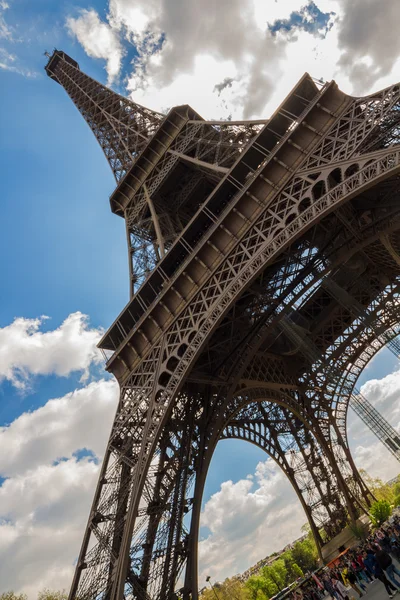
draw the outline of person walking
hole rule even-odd
[[[333,576],[332,578],[332,582],[333,586],[335,589],[340,595],[344,600],[349,600],[348,591],[342,581],[338,578],[340,576]]]
[[[384,550],[375,549],[375,558],[378,565],[385,571],[388,578],[400,589],[400,580],[396,579],[395,574],[400,576],[400,572],[393,563],[392,559],[388,553]]]
[[[341,593],[336,589],[332,580],[329,576],[330,575],[324,575],[326,576],[322,579],[324,588],[332,598],[336,598],[336,600],[343,600],[343,597]]]
[[[357,563],[361,568],[364,575],[367,581],[367,582],[371,583],[373,581],[373,577],[370,572],[365,563],[364,562],[364,554],[361,548],[358,548],[355,557],[355,559]]]
[[[373,551],[370,549],[367,550],[363,550],[362,555],[363,564],[364,564],[366,571],[369,575],[372,581],[374,577],[374,573],[375,557]]]
[[[376,561],[375,566],[374,573],[377,579],[379,579],[384,585],[387,592],[389,596],[389,598],[393,598],[394,594],[399,590],[386,578],[384,571],[378,563]]]
[[[356,580],[357,582],[356,576],[348,566],[347,565],[342,569],[341,576],[342,574],[343,583],[347,586],[351,586],[353,590],[357,592],[360,598],[364,595],[362,589],[360,588],[363,588],[362,584],[357,585]],[[364,590],[365,592],[365,587]]]
[[[368,584],[368,578],[366,574],[365,573],[365,567],[359,563],[355,555],[353,554],[350,560],[351,560],[351,568],[355,574],[357,579],[357,584],[362,585]]]

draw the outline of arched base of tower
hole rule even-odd
[[[321,548],[322,557],[325,564],[329,563],[332,560],[345,549],[351,547],[356,546],[360,541],[354,534],[349,527],[347,527]],[[367,515],[363,515],[356,521],[356,525],[363,528],[367,536],[370,525],[370,520]]]

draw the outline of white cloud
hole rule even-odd
[[[246,478],[235,483],[229,481],[222,483],[220,490],[209,499],[201,516],[201,524],[210,530],[210,535],[199,543],[199,585],[201,586],[208,574],[219,581],[236,573],[242,572],[262,558],[274,551],[280,549],[301,535],[301,526],[306,522],[306,516],[289,481],[277,465],[271,460],[257,464],[254,481]]]
[[[93,9],[88,10],[82,9],[79,16],[76,18],[69,17],[66,22],[69,32],[76,37],[83,47],[88,55],[93,58],[104,59],[106,62],[106,69],[108,76],[108,84],[111,85],[117,78],[121,67],[121,63],[124,53],[118,34],[108,24],[101,21],[97,12]]]
[[[69,459],[79,449],[85,448],[92,451],[98,456],[102,456],[105,442],[111,429],[111,420],[116,408],[116,402],[118,394],[118,384],[113,380],[100,380],[57,399],[49,400],[45,405],[30,413],[23,413],[7,427],[0,428],[0,448],[7,448],[7,452],[0,455],[0,476],[13,476],[64,457]]]
[[[4,15],[5,11],[11,7],[5,0],[0,0],[0,40],[8,47],[0,47],[0,70],[12,72],[29,78],[36,77],[37,73],[31,69],[24,67],[20,65],[16,55],[10,51],[10,47],[17,42],[22,42],[24,38],[15,38],[15,27],[10,26],[7,22]]]
[[[0,430],[0,447],[8,450],[0,454],[0,475],[8,477],[0,487],[0,574],[1,590],[11,589],[26,592],[30,598],[35,598],[38,590],[46,587],[56,589],[69,588],[76,560],[99,472],[99,462],[103,455],[118,397],[118,385],[113,381],[98,381],[58,399],[48,401],[46,405],[30,413],[23,414],[9,426]],[[95,457],[86,456],[80,460],[76,452],[85,447]]]
[[[356,464],[360,469],[364,469],[367,473],[374,477],[378,477],[384,481],[387,481],[398,475],[400,471],[399,461],[390,453],[382,443],[375,438],[374,438],[369,441],[367,445],[362,445],[356,446],[353,452],[354,459]]]
[[[398,401],[400,390],[400,370],[397,370],[381,379],[371,379],[362,386],[360,391],[391,423],[397,429],[400,425],[400,407]]]
[[[136,52],[132,72],[126,75],[127,88],[138,102],[159,110],[165,110],[174,105],[189,103],[206,118],[247,118],[268,116],[306,70],[317,78],[336,79],[344,91],[362,94],[391,83],[396,71],[396,61],[400,61],[400,44],[396,26],[399,16],[400,6],[397,0],[389,0],[381,5],[375,0],[354,0],[316,0],[314,5],[304,0],[278,0],[274,2],[230,0],[206,0],[200,4],[192,0],[109,0],[107,23],[102,23],[94,10],[84,11],[79,19],[69,19],[68,24],[89,55],[109,60],[111,56],[121,56],[121,40],[134,46]],[[304,23],[315,26],[313,11],[315,5],[325,16],[330,15],[328,24],[305,31]],[[267,27],[279,20],[288,20],[292,23],[289,32],[283,28],[274,35]],[[96,36],[95,52],[93,48],[92,31],[105,27],[108,35]],[[301,14],[304,19],[303,27],[295,23],[292,13]],[[218,94],[218,88],[227,77],[233,83]],[[122,64],[119,58],[114,61],[114,77]]]
[[[4,16],[4,12],[9,8],[9,4],[4,0],[0,0],[0,39],[4,42],[8,42],[12,41],[13,37],[13,33]],[[10,52],[3,47],[0,47],[0,69],[10,71],[19,72],[18,67],[14,64],[16,59],[15,55]]]
[[[17,318],[10,324],[0,329],[0,381],[6,379],[21,390],[26,389],[31,375],[43,375],[54,374],[62,376],[66,376],[75,371],[83,371],[83,379],[87,378],[89,368],[92,363],[100,363],[102,359],[101,354],[96,347],[103,330],[88,327],[88,318],[80,312],[76,312],[69,315],[57,329],[45,332],[39,331],[46,317],[33,319]]]
[[[37,77],[37,73],[29,69],[24,68],[18,65],[17,57],[5,49],[0,47],[0,69],[16,73],[29,78]],[[0,19],[0,38],[1,36],[1,17]]]
[[[136,7],[141,13],[141,18],[137,19],[126,10],[127,0],[110,0],[110,22],[124,33],[127,39],[133,41],[139,51],[139,58],[135,60],[133,73],[128,77],[128,89],[132,90],[139,102],[146,102],[158,109],[190,101],[199,112],[208,117],[219,117],[240,112],[247,118],[262,110],[266,104],[274,87],[274,78],[281,74],[280,61],[284,54],[285,43],[266,34],[265,25],[257,21],[253,5],[239,0],[223,0],[217,3],[209,0],[200,4],[196,2],[155,0],[137,3]],[[234,77],[235,85],[218,98],[213,88],[227,77]]]
[[[24,474],[8,480],[0,487],[0,572],[1,590],[14,589],[15,591],[28,593],[30,598],[36,598],[38,590],[48,587],[54,589],[66,589],[70,586],[74,569],[73,563],[77,556],[98,475],[99,466],[87,459],[81,460],[71,459],[53,466],[42,465]]]
[[[11,29],[6,22],[5,18],[3,13],[9,8],[9,4],[4,0],[0,0],[0,39],[11,40],[12,38],[12,31]]]
[[[343,50],[337,66],[344,71],[360,90],[366,91],[374,85],[376,81],[395,73],[396,64],[400,56],[400,40],[397,29],[397,25],[400,20],[400,3],[396,0],[385,0],[385,2],[378,2],[374,0],[341,0],[344,16],[340,24],[339,41],[339,48]]]

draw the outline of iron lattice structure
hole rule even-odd
[[[367,418],[369,409],[354,387],[360,371],[382,346],[398,336],[400,245],[400,85],[395,85],[365,98],[346,96],[333,81],[320,86],[306,73],[268,121],[234,122],[205,122],[190,106],[178,106],[163,116],[123,98],[81,72],[76,62],[56,49],[45,67],[48,74],[65,88],[101,145],[119,184],[111,197],[111,209],[126,221],[132,292],[131,300],[101,340],[109,371],[119,380],[121,394],[74,577],[70,599],[157,600],[175,599],[177,586],[183,599],[197,600],[197,546],[202,495],[208,467],[218,441],[225,439],[244,439],[262,448],[286,473],[306,514],[321,554],[344,526],[366,512],[373,498],[354,465],[347,440],[346,419],[350,401]],[[382,425],[374,431],[384,441],[387,432]]]

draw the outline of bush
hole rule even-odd
[[[348,527],[352,533],[358,540],[362,540],[364,541],[368,536],[368,529],[361,523],[349,523]]]
[[[65,590],[59,591],[50,590],[46,588],[45,589],[39,592],[38,595],[38,600],[67,600],[68,596]]]
[[[390,503],[386,500],[380,500],[373,503],[370,508],[370,514],[372,522],[375,526],[380,527],[389,517],[392,511]]]

